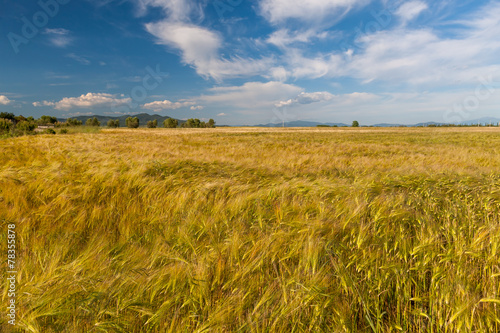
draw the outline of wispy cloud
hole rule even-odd
[[[416,0],[417,1],[411,1],[407,2],[400,6],[396,13],[402,20],[405,23],[415,18],[419,15],[425,10],[428,9],[428,5],[424,2]]]
[[[259,5],[261,14],[270,22],[274,24],[278,24],[290,19],[296,19],[303,22],[308,22],[316,25],[326,18],[331,22],[336,22],[338,18],[343,16],[352,9],[358,6],[364,5],[370,2],[370,0],[310,0],[306,1],[300,0],[260,0]]]
[[[82,56],[77,55],[73,53],[71,53],[66,55],[67,57],[72,59],[78,62],[83,65],[90,65],[91,63],[91,61]]]
[[[302,88],[291,84],[287,84],[280,82],[273,81],[265,83],[257,82],[248,82],[241,86],[217,87],[209,89],[210,95],[199,96],[199,100],[209,104],[213,104],[237,107],[243,109],[265,109],[269,110],[273,108],[275,103],[296,96],[302,91]]]
[[[145,24],[147,31],[158,38],[158,43],[165,45],[175,50],[180,51],[182,60],[185,64],[192,66],[200,76],[207,78],[212,78],[218,81],[228,78],[243,77],[258,75],[265,73],[268,68],[272,65],[272,59],[268,58],[255,59],[249,58],[242,58],[237,56],[224,58],[220,55],[223,42],[222,37],[217,33],[206,28],[188,23],[166,20],[161,22]]]
[[[72,38],[70,35],[70,31],[62,28],[59,28],[51,29],[48,28],[44,30],[44,34],[46,34],[51,44],[57,47],[63,48],[67,46],[72,42]]]

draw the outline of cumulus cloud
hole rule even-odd
[[[276,107],[281,108],[279,107],[292,106],[298,104],[310,104],[319,102],[324,101],[328,101],[334,98],[333,94],[326,92],[319,92],[309,93],[301,92],[296,98],[287,100],[285,101],[281,101],[275,104]]]
[[[7,105],[11,103],[13,102],[10,99],[3,95],[0,95],[0,105]]]
[[[190,109],[194,111],[195,110],[200,110],[204,109],[204,107],[200,105],[196,106],[191,106]]]
[[[163,100],[165,101],[156,101],[149,103],[143,105],[142,108],[144,109],[148,109],[152,110],[156,112],[164,110],[173,110],[185,107],[195,106],[193,105],[197,104],[193,101],[187,100],[182,100],[177,102],[173,102],[168,100]]]
[[[36,107],[49,106],[55,106],[56,103],[54,102],[46,101],[43,101],[39,102],[35,102],[31,104]]]
[[[62,28],[48,29],[49,28],[45,29],[43,33],[47,35],[48,35],[49,40],[54,46],[63,48],[70,44],[72,40],[70,36],[70,31]]]
[[[101,107],[109,107],[131,103],[131,98],[118,97],[115,95],[104,93],[89,93],[81,95],[80,97],[66,97],[61,100],[57,102],[46,101],[38,102],[32,104],[37,107],[44,106],[54,106],[54,108],[58,110],[83,109],[89,109]]]

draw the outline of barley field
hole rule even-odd
[[[5,332],[287,332],[500,332],[500,130],[496,128],[353,128],[291,129],[219,128],[215,129],[119,129],[96,132],[27,136],[0,140],[0,248],[6,263],[8,225],[15,224],[17,252],[17,326],[7,324],[7,269],[3,265],[0,330]]]

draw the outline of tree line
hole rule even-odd
[[[36,132],[41,132],[49,134],[56,134],[54,128],[61,128],[59,132],[63,134],[69,132],[64,128],[71,127],[83,126],[83,122],[77,119],[69,118],[62,122],[53,116],[44,115],[37,119],[31,116],[25,117],[21,115],[17,116],[12,113],[0,112],[0,135],[7,136],[17,136],[29,134],[33,134]],[[212,119],[206,122],[193,117],[182,123],[173,118],[169,118],[163,122],[163,127],[168,128],[215,128],[215,121]],[[126,127],[131,128],[138,128],[140,125],[140,120],[136,117],[127,117],[125,123]],[[93,127],[97,127],[101,126],[101,122],[95,117],[86,119],[85,126]],[[108,128],[116,128],[120,127],[120,119],[110,120],[106,123]],[[146,122],[146,127],[151,128],[158,128],[158,119]],[[48,128],[40,129],[39,126],[47,126]]]
[[[163,127],[166,128],[215,128],[215,122],[212,118],[207,122],[201,121],[196,118],[192,118],[181,124],[180,125],[178,120],[173,118],[167,118],[163,123]],[[128,117],[126,120],[126,127],[131,128],[138,128],[140,125],[140,120],[136,117]],[[158,128],[158,120],[147,121],[146,128]],[[107,125],[111,128],[115,128],[120,126],[119,120],[110,120]]]

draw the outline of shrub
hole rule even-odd
[[[50,128],[47,129],[42,133],[47,134],[56,134],[55,130],[54,130]]]
[[[27,133],[31,132],[36,128],[36,124],[31,122],[25,121],[21,121],[16,125],[16,129],[22,132]]]
[[[10,132],[11,128],[13,127],[13,123],[12,120],[4,118],[0,118],[0,133],[6,133]]]
[[[66,129],[61,129],[59,133],[60,134],[68,134],[68,130]]]

